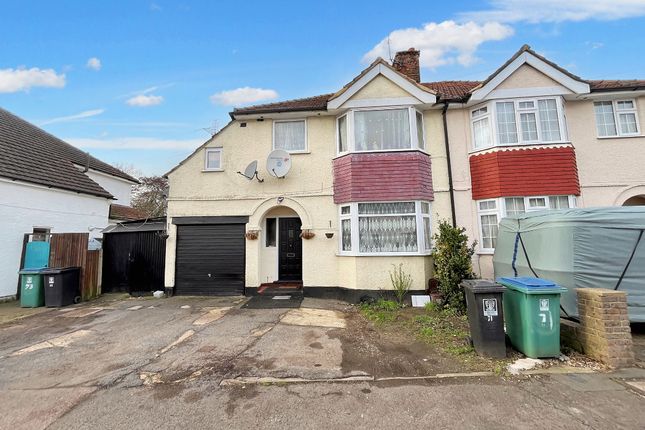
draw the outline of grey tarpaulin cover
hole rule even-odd
[[[570,316],[578,317],[575,288],[602,288],[626,292],[631,322],[645,322],[645,213],[645,206],[592,208],[534,212],[501,219],[494,258],[495,277],[522,276],[535,276],[551,280],[569,290],[562,297],[563,310]]]

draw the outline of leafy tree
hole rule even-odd
[[[434,245],[432,252],[434,264],[435,275],[438,280],[438,288],[443,297],[443,305],[454,309],[460,312],[464,312],[466,307],[463,289],[460,285],[462,280],[474,278],[472,263],[472,257],[475,251],[476,241],[468,247],[468,237],[465,233],[465,229],[460,227],[454,227],[445,220],[441,220],[439,226],[439,233],[434,235],[433,239]]]
[[[131,205],[135,208],[140,210],[145,213],[148,217],[157,217],[166,215],[167,199],[167,193],[168,183],[166,178],[159,176],[143,176],[139,178],[140,184],[136,185],[133,190]]]

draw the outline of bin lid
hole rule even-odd
[[[461,284],[463,288],[467,289],[471,289],[475,293],[484,293],[505,292],[506,287],[498,283],[491,280],[481,279],[473,279],[471,280],[463,280]]]
[[[546,279],[531,277],[501,277],[497,279],[497,281],[509,288],[514,290],[523,292],[526,294],[549,294],[560,293],[568,291],[566,288],[558,285],[554,282]]]
[[[18,273],[22,275],[22,274],[31,275],[42,274],[43,268],[22,268]]]
[[[69,271],[78,270],[82,269],[79,267],[64,267],[60,268],[49,268],[41,269],[39,273],[41,273],[47,275],[58,274],[63,273]]]

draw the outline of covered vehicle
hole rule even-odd
[[[518,215],[502,219],[500,223],[494,258],[495,277],[533,276],[550,280],[561,286],[566,287],[568,291],[562,295],[561,304],[565,316],[578,317],[575,288],[601,288],[626,291],[629,316],[631,322],[645,322],[645,239],[643,235],[645,228],[645,206],[624,207],[588,208],[536,212]]]

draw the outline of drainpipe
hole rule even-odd
[[[452,220],[452,226],[456,228],[456,215],[453,182],[451,161],[449,139],[447,123],[447,112],[449,104],[446,100],[443,104],[442,115],[444,134],[444,138],[446,155],[447,163],[448,183],[449,189],[450,201]]]

